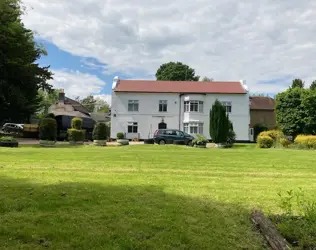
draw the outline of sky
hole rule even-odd
[[[90,94],[100,97],[110,103],[111,99],[111,87],[113,79],[116,75],[121,79],[155,79],[155,74],[160,65],[172,61],[180,61],[194,68],[198,75],[212,78],[216,81],[228,81],[245,80],[252,93],[261,93],[274,94],[287,88],[295,78],[302,78],[308,86],[316,77],[316,1],[308,0],[264,0],[260,1],[246,0],[172,0],[52,0],[48,1],[38,0],[24,0],[23,4],[26,10],[23,19],[26,27],[35,31],[35,40],[46,48],[48,55],[38,60],[42,66],[50,65],[55,78],[50,83],[56,88],[63,88],[67,96],[73,97],[77,96],[84,97]]]

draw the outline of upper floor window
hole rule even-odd
[[[159,103],[159,112],[167,112],[167,100],[160,100]]]
[[[139,110],[139,101],[137,100],[129,100],[128,103],[128,111],[133,112],[138,112]]]
[[[184,104],[184,112],[196,112],[203,113],[203,101],[185,101]]]
[[[222,105],[226,108],[226,112],[229,113],[233,112],[232,111],[232,106],[231,102],[224,101],[226,102],[222,102]]]

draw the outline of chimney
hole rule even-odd
[[[112,86],[112,90],[114,90],[117,86],[118,85],[120,80],[118,76],[117,76],[115,77],[114,77]]]
[[[59,94],[59,103],[64,103],[65,99],[65,96],[64,89],[60,89]]]

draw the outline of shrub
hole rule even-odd
[[[227,141],[229,130],[229,121],[228,116],[227,116],[225,107],[217,100],[216,100],[212,107],[211,111],[210,112],[210,135],[212,139],[215,143],[226,143]]]
[[[236,135],[233,129],[233,125],[231,121],[229,119],[229,129],[227,138],[226,147],[232,147],[235,142],[236,138]]]
[[[124,139],[124,137],[125,137],[123,132],[118,132],[117,135],[117,139]]]
[[[268,136],[273,140],[273,144],[274,146],[278,146],[279,143],[281,138],[285,138],[285,137],[282,131],[276,130],[267,130],[269,131],[264,131],[260,133],[258,137],[261,136]]]
[[[53,113],[49,113],[45,115],[44,114],[44,118],[50,118],[55,119],[55,115]]]
[[[266,125],[262,124],[255,124],[253,128],[254,130],[254,139],[256,140],[258,135],[262,132],[264,131],[268,131],[268,127]]]
[[[295,139],[294,141],[295,145],[302,148],[311,149],[316,149],[316,136],[310,135],[298,135]]]
[[[77,117],[76,117],[72,119],[71,123],[71,127],[74,129],[81,130],[82,128],[82,119]]]
[[[7,136],[3,136],[5,137],[0,137],[0,142],[16,142],[17,140],[13,137]]]
[[[108,136],[107,137],[108,132],[108,128],[106,124],[101,122],[98,122],[95,126],[93,131],[93,135],[92,135],[94,140],[106,140]]]
[[[273,145],[273,139],[269,136],[263,135],[259,135],[257,138],[257,144],[259,148],[271,148]]]
[[[280,141],[279,141],[282,147],[287,148],[290,146],[291,142],[286,138],[280,138]]]
[[[56,120],[52,118],[43,118],[40,123],[39,131],[40,135],[39,133],[40,140],[43,140],[56,141],[57,131],[57,127]]]
[[[77,142],[81,142],[85,140],[85,135],[86,131],[84,130],[72,129],[68,129],[67,134],[68,132],[68,137],[69,141]]]
[[[195,139],[193,140],[193,144],[196,145],[206,145],[208,142],[207,138],[199,134],[197,134]]]

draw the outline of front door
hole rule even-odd
[[[162,122],[158,124],[158,129],[167,129],[167,124],[163,122]]]

